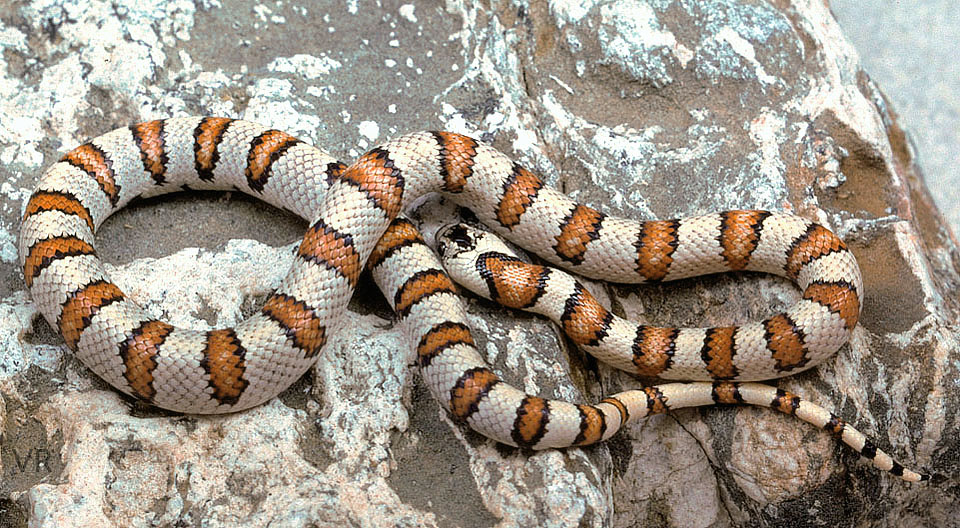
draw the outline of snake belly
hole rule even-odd
[[[282,131],[249,122],[219,117],[189,117],[152,121],[114,130],[72,150],[43,174],[25,207],[18,248],[26,282],[37,308],[87,367],[120,391],[157,406],[186,413],[222,413],[245,409],[270,399],[294,382],[315,362],[329,335],[336,331],[368,257],[377,280],[405,322],[427,386],[454,418],[498,442],[537,448],[583,445],[606,439],[631,419],[656,410],[648,391],[629,391],[590,406],[529,396],[501,381],[483,362],[466,327],[453,284],[431,256],[420,256],[417,230],[396,216],[419,196],[438,191],[471,210],[491,229],[547,260],[587,276],[625,283],[662,281],[727,270],[755,270],[783,274],[799,282],[805,290],[797,310],[757,326],[708,334],[645,337],[660,356],[699,340],[712,379],[729,380],[781,375],[808,368],[846,341],[859,315],[862,284],[856,261],[840,240],[825,228],[795,216],[759,211],[736,211],[681,220],[639,222],[609,216],[570,200],[503,154],[468,137],[448,132],[421,132],[401,136],[372,149],[349,166]],[[179,328],[152,317],[112,283],[95,251],[94,232],[105,219],[135,198],[153,196],[185,189],[240,190],[310,221],[288,275],[260,311],[235,327],[203,331]],[[606,319],[590,320],[576,306],[568,317],[585,339],[610,334]],[[829,324],[833,328],[812,342],[809,324]]]

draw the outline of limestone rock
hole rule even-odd
[[[529,453],[499,446],[447,420],[412,368],[412,353],[375,288],[365,284],[353,299],[348,326],[337,334],[310,375],[261,408],[222,417],[191,417],[133,406],[71,357],[56,334],[31,307],[16,261],[15,240],[22,208],[42,168],[85,139],[133,122],[176,115],[216,114],[261,121],[350,159],[388,137],[415,130],[444,128],[479,136],[545,176],[550,184],[608,213],[638,218],[671,218],[733,208],[790,210],[833,228],[851,246],[863,268],[866,292],[860,326],[833,361],[776,384],[836,411],[909,466],[947,476],[960,471],[957,437],[960,366],[957,289],[960,282],[958,246],[927,194],[908,138],[821,0],[679,2],[659,0],[373,4],[365,1],[322,7],[310,3],[36,0],[0,8],[0,192],[0,525],[21,526],[260,526],[655,526],[960,525],[953,478],[912,486],[873,469],[821,431],[763,408],[706,408],[650,418],[596,447]],[[203,328],[233,324],[258,305],[283,276],[304,223],[232,193],[151,200],[117,214],[99,234],[99,253],[114,265],[114,277],[129,295],[174,323]],[[474,328],[491,362],[510,382],[541,395],[587,402],[641,383],[577,352],[548,322],[470,299]],[[636,320],[677,325],[725,325],[768,315],[798,299],[795,287],[777,278],[736,274],[640,288],[589,284],[616,312]]]

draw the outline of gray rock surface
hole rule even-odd
[[[864,68],[892,101],[903,127],[908,130],[920,153],[918,161],[935,202],[943,212],[955,234],[960,233],[960,140],[960,61],[956,60],[957,43],[960,39],[960,12],[952,0],[917,0],[909,2],[891,2],[887,0],[831,0],[830,6],[848,37],[860,53]]]
[[[758,2],[744,0],[503,3],[292,5],[285,2],[131,2],[38,0],[0,7],[0,369],[0,526],[814,526],[960,526],[957,494],[960,355],[957,297],[960,253],[917,172],[916,154],[877,86],[862,72],[856,55],[822,0]],[[352,301],[350,324],[329,343],[315,370],[275,400],[254,410],[221,417],[182,416],[132,405],[66,353],[61,339],[32,308],[16,263],[14,244],[23,205],[42,167],[85,139],[136,121],[186,114],[217,114],[262,121],[351,159],[380,140],[408,131],[440,127],[481,137],[545,176],[552,185],[606,212],[639,218],[680,217],[734,207],[785,209],[825,223],[846,239],[863,266],[866,294],[861,325],[833,361],[777,384],[834,410],[910,466],[944,475],[929,485],[909,485],[874,470],[819,430],[762,408],[707,408],[650,418],[600,446],[532,454],[496,445],[447,420],[412,369],[412,355],[375,288],[365,284]],[[99,248],[124,292],[174,323],[200,328],[231,325],[257,307],[282,277],[304,222],[229,192],[147,201],[116,214],[99,233]],[[638,380],[598,364],[569,345],[550,323],[469,300],[479,341],[495,368],[513,383],[545,396],[584,401],[640,385]],[[797,300],[796,288],[777,278],[741,274],[635,288],[590,285],[616,312],[637,320],[676,325],[716,325],[762,317]]]

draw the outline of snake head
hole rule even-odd
[[[453,256],[452,254],[475,250],[477,239],[474,234],[476,231],[461,223],[445,226],[436,234],[437,246],[437,250],[441,257]]]

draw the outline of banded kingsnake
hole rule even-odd
[[[782,376],[809,368],[841,347],[857,324],[863,292],[859,269],[843,242],[824,227],[790,215],[760,211],[733,211],[680,220],[638,222],[609,216],[572,201],[499,152],[468,137],[441,131],[404,135],[369,151],[349,166],[283,132],[249,122],[217,117],[191,117],[152,121],[112,131],[70,151],[42,176],[24,211],[19,247],[26,283],[37,307],[82,362],[120,391],[160,407],[188,413],[215,413],[241,410],[269,400],[311,367],[339,320],[366,263],[406,326],[428,387],[454,418],[498,442],[538,449],[589,444],[608,438],[630,420],[670,408],[717,403],[752,403],[790,412],[835,434],[878,467],[912,481],[925,478],[904,468],[835,416],[786,392],[741,380]],[[529,396],[503,382],[485,364],[475,347],[454,287],[409,222],[395,219],[415,198],[437,190],[470,209],[490,228],[547,260],[588,276],[624,283],[669,280],[726,270],[757,270],[785,275],[799,283],[804,295],[797,305],[760,323],[714,329],[666,329],[631,325],[632,333],[571,280],[559,321],[574,341],[589,350],[617,335],[630,352],[613,363],[644,374],[715,379],[713,384],[669,384],[616,394],[595,405],[579,405]],[[290,273],[260,311],[234,328],[200,331],[174,327],[147,314],[110,281],[94,249],[94,231],[108,216],[131,200],[186,189],[238,189],[311,221]],[[497,293],[515,306],[537,304],[545,288],[523,281],[514,293]],[[550,271],[515,267],[508,258],[485,262],[535,282]]]

